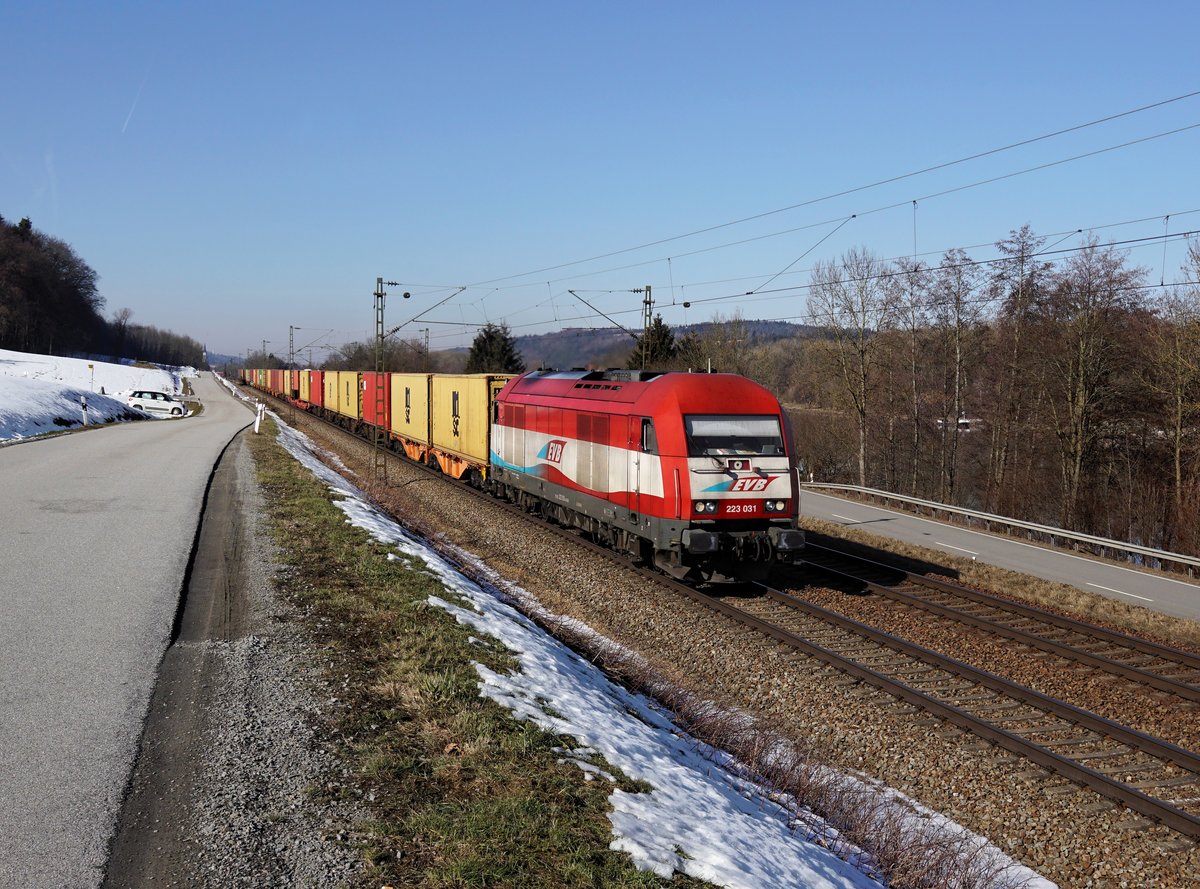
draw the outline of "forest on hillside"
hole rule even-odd
[[[202,366],[204,348],[197,340],[152,326],[131,323],[132,311],[121,308],[109,320],[102,314],[105,302],[97,287],[98,275],[66,242],[35,229],[27,217],[12,225],[0,216],[0,348],[40,354],[88,354],[133,359],[162,364]]]
[[[998,244],[999,259],[977,260],[960,250],[949,251],[934,265],[908,260],[884,261],[859,248],[816,267],[806,288],[809,323],[823,329],[818,336],[748,346],[736,316],[705,337],[677,345],[676,366],[701,366],[697,357],[711,357],[717,368],[749,375],[778,393],[792,414],[802,467],[818,481],[858,484],[1186,553],[1200,554],[1200,241],[1193,241],[1175,283],[1130,264],[1128,254],[1090,239],[1083,247],[1051,252],[1026,226]]]

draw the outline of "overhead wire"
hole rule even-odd
[[[1057,249],[1057,245],[1071,237],[1082,233],[1086,229],[1078,228],[1064,233],[1057,241],[1028,255],[1027,259],[1056,255],[1064,255],[1095,249],[1148,246],[1157,241],[1185,241],[1200,234],[1200,229],[1172,234],[1143,237]],[[625,309],[605,313],[580,296],[578,291],[567,290],[596,313],[559,319],[564,322],[583,321],[601,317],[628,333],[627,329],[611,316],[640,313],[640,309]],[[972,259],[962,262],[928,267],[931,272],[995,265],[1013,261],[1010,256],[985,259]],[[762,301],[772,301],[794,297],[798,292],[811,289],[814,285],[807,283],[758,292]],[[744,298],[747,294],[740,292],[684,301],[683,306],[721,302]],[[895,269],[853,279],[857,281],[884,280],[907,274],[910,270]],[[1155,216],[1125,222],[1113,223],[1089,227],[1088,232],[1160,218]],[[452,322],[427,320],[427,323],[479,328],[481,324],[474,322]],[[1174,282],[1170,284],[1142,285],[1128,289],[1152,289],[1157,287],[1184,286],[1197,282]],[[544,320],[509,326],[514,330],[543,326],[548,322]],[[760,320],[785,321],[808,317],[812,315],[791,315]],[[996,297],[990,297],[966,302],[969,304],[996,301]],[[1200,212],[1198,209],[1171,214],[1178,216]],[[612,293],[625,291],[609,290],[597,290],[588,292]],[[946,249],[922,255],[945,254]],[[880,265],[896,261],[882,258]],[[981,243],[965,249],[991,245]],[[829,283],[848,283],[849,279]]]
[[[1058,166],[1199,128],[1200,122],[1183,127],[1159,133],[1111,146],[957,186],[952,188],[856,212],[853,216],[862,217],[873,215],[907,205],[911,202],[922,202]],[[551,279],[551,283],[558,283],[654,265],[670,258],[679,259],[703,254],[824,226],[843,220],[843,215],[804,225],[675,254],[670,257],[656,257],[632,263]],[[495,289],[522,289],[533,285],[525,283]]]
[[[611,257],[688,238],[771,216],[948,168],[1036,143],[1188,99],[1200,95],[1200,89],[1180,95],[1054,131],[923,168],[781,207],[669,237],[580,259],[477,282],[470,286],[480,286],[542,273]]]

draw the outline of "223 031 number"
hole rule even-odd
[[[756,512],[756,503],[725,503],[723,511],[726,514],[752,514]]]

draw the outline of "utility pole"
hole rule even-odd
[[[653,303],[651,285],[647,284],[643,289],[633,291],[644,293],[643,308],[642,365],[642,371],[646,370],[649,345],[649,334],[652,322]]]
[[[384,428],[381,421],[386,414],[385,391],[385,339],[384,314],[386,295],[385,286],[398,286],[398,282],[386,281],[379,276],[374,294],[375,329],[376,333],[375,422],[372,427],[373,431],[373,477],[387,485],[387,454],[386,450],[388,430]]]
[[[295,425],[295,403],[292,394],[294,380],[298,390],[298,375],[295,370],[294,329],[294,325],[289,325],[289,351],[288,368],[286,372],[288,383],[289,419],[294,427]],[[295,397],[299,396],[298,391]]]
[[[423,329],[424,337],[424,354],[422,371],[428,371],[430,363],[429,348],[429,339],[430,329],[427,327]]]

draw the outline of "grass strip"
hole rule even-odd
[[[358,799],[372,817],[339,838],[359,844],[369,865],[365,885],[531,887],[645,887],[666,885],[658,876],[637,870],[626,855],[610,851],[609,783],[585,780],[577,766],[562,763],[556,748],[573,747],[573,741],[515,720],[507,710],[481,697],[474,662],[502,671],[513,669],[514,659],[490,640],[474,639],[444,611],[428,604],[429,595],[454,599],[417,561],[388,557],[390,550],[347,522],[326,488],[274,441],[274,424],[268,424],[267,434],[249,437],[281,562],[278,587],[302,608],[310,636],[328,653],[327,679],[337,691],[338,704],[327,728],[328,741],[345,765],[344,775],[313,792]],[[707,885],[677,874],[669,886]],[[637,790],[630,781],[617,779],[622,789]]]

